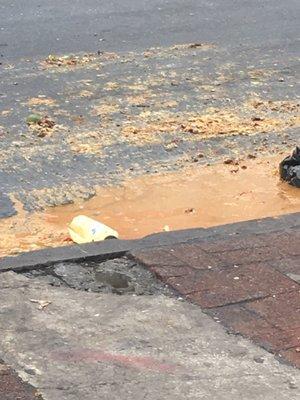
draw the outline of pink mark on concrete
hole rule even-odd
[[[89,349],[77,349],[79,350],[57,351],[52,354],[52,359],[56,361],[60,361],[68,363],[83,363],[104,362],[120,364],[130,368],[145,369],[157,372],[170,373],[174,372],[177,366],[173,364],[164,363],[151,357],[139,356],[129,356],[121,354],[115,354]]]

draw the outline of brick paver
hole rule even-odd
[[[0,362],[0,400],[42,400],[42,397],[30,386],[26,383],[22,382],[22,380],[8,367]]]
[[[296,289],[296,283],[282,275],[277,271],[265,266],[257,264],[251,264],[246,266],[236,267],[229,267],[219,271],[209,271],[204,274],[199,281],[194,283],[194,293],[188,294],[188,298],[197,303],[203,308],[209,308],[261,298],[268,296],[291,291]]]
[[[197,304],[217,321],[221,323],[232,333],[240,334],[251,339],[268,350],[276,354],[278,358],[300,368],[300,226],[285,227],[274,232],[266,228],[266,232],[233,235],[218,235],[173,246],[167,246],[132,252],[131,256],[151,270],[160,279],[191,301]]]
[[[271,351],[278,352],[283,349],[297,347],[299,344],[300,331],[292,327],[288,328],[279,326],[274,326],[271,321],[266,320],[260,315],[247,309],[243,304],[236,304],[232,305],[208,310],[208,313],[228,328],[230,332],[237,333],[254,340],[259,344]]]
[[[279,357],[288,362],[296,367],[300,369],[300,347],[296,347],[285,351],[280,351],[279,353]]]

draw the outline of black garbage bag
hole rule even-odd
[[[279,166],[279,170],[281,179],[298,188],[300,188],[300,147],[296,147],[291,156],[286,157],[280,164]]]

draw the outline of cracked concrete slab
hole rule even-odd
[[[149,296],[115,295],[108,293],[89,293],[68,288],[56,287],[10,272],[1,274],[0,291],[0,358],[13,367],[21,377],[37,388],[45,400],[73,400],[81,398],[86,400],[111,399],[198,399],[265,400],[298,399],[300,394],[300,371],[281,364],[271,355],[241,337],[228,335],[222,327],[201,312],[198,307],[180,300],[160,295]]]

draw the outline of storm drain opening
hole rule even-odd
[[[107,293],[113,293],[119,295],[147,295],[162,294],[174,297],[173,291],[158,281],[150,271],[133,261],[125,257],[98,262],[96,261],[72,262],[64,262],[21,273],[23,275],[31,279],[37,279],[53,286],[60,287],[67,287],[88,292]]]

